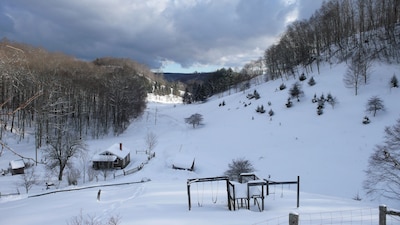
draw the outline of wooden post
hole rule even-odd
[[[289,225],[298,225],[299,223],[299,215],[297,213],[293,213],[293,212],[289,214]]]
[[[387,209],[386,205],[380,205],[379,208],[379,225],[386,225],[386,217]]]
[[[229,185],[229,181],[227,178],[226,182],[227,194],[227,199],[228,209],[231,210],[232,210],[231,206],[230,197],[230,190]]]
[[[299,208],[300,194],[300,176],[297,176],[297,208]]]
[[[191,209],[191,202],[190,187],[190,183],[187,183],[187,187],[188,201],[188,206],[190,212]]]
[[[262,211],[264,211],[264,196],[265,198],[264,193],[264,182],[262,185],[261,191],[262,189],[262,196],[261,194],[262,200]]]

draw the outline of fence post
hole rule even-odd
[[[291,212],[289,215],[289,225],[298,225],[299,219],[299,214]]]
[[[387,209],[386,205],[380,205],[379,208],[379,225],[386,225],[386,217]]]

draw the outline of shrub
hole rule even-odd
[[[120,220],[121,220],[120,216],[111,216],[110,218],[106,219],[99,220],[94,216],[88,215],[84,216],[82,212],[82,210],[78,216],[76,216],[72,217],[67,223],[69,225],[116,225],[120,224]]]
[[[285,104],[287,108],[290,108],[292,106],[292,102],[290,98],[289,97],[286,104]]]
[[[268,113],[270,117],[271,115],[271,118],[274,114],[274,112],[271,108]]]
[[[259,106],[258,106],[256,110],[256,112],[261,113],[265,113],[265,110],[263,105]]]
[[[253,94],[254,96],[254,97],[256,100],[260,98],[260,95],[259,94],[255,89]]]
[[[363,119],[362,123],[365,124],[369,124],[370,122],[370,120],[366,115]]]
[[[303,72],[299,77],[299,80],[302,81],[306,80],[307,78]]]

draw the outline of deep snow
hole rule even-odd
[[[141,164],[147,156],[140,152],[146,149],[145,138],[150,131],[157,136],[156,156],[137,173],[115,178],[109,177],[106,182],[100,176],[98,181],[86,182],[81,181],[77,186],[67,186],[64,182],[45,191],[45,182],[55,178],[38,166],[37,172],[40,176],[40,184],[33,187],[28,194],[24,194],[24,189],[16,183],[21,180],[20,176],[0,176],[0,192],[4,194],[16,192],[17,186],[22,195],[12,196],[1,196],[0,201],[0,224],[65,224],[73,217],[82,214],[103,222],[112,216],[119,216],[121,224],[287,224],[290,211],[299,213],[302,224],[350,224],[343,222],[349,219],[354,224],[376,224],[379,204],[385,204],[393,208],[400,208],[400,203],[384,199],[372,200],[365,196],[362,186],[369,157],[375,145],[383,142],[384,127],[393,125],[399,117],[400,107],[398,103],[400,90],[388,88],[390,79],[398,70],[400,66],[375,63],[369,84],[360,88],[359,95],[354,96],[354,90],[344,87],[342,79],[346,69],[344,64],[323,66],[320,73],[307,74],[308,78],[314,75],[317,85],[310,87],[305,80],[302,85],[305,96],[291,108],[286,108],[285,104],[288,97],[288,90],[296,80],[278,80],[267,82],[254,82],[251,88],[243,92],[232,91],[213,97],[203,104],[184,105],[173,99],[150,96],[148,106],[143,116],[134,121],[125,133],[119,136],[87,141],[90,156],[116,143],[121,143],[131,149],[132,162],[128,169]],[[245,158],[252,162],[258,176],[276,181],[291,181],[301,177],[300,207],[296,208],[296,189],[294,185],[273,186],[265,204],[266,210],[260,214],[254,207],[250,210],[229,211],[226,205],[226,193],[222,182],[192,184],[192,210],[188,211],[186,184],[187,178],[222,176],[232,159]],[[9,133],[3,141],[20,154],[34,158],[34,137],[29,137],[23,140]],[[334,109],[326,103],[323,115],[317,116],[316,104],[310,103],[313,96],[329,93],[336,97],[338,102]],[[365,105],[368,99],[376,95],[383,99],[386,110],[374,117],[365,112]],[[194,159],[195,163],[195,172],[171,170],[173,162]],[[185,123],[183,119],[195,113],[203,114],[203,124],[195,128]],[[0,169],[6,169],[10,160],[19,159],[8,150],[3,150],[0,160]],[[40,193],[57,190],[77,189],[83,187],[94,187],[81,190],[56,193],[38,197],[27,197]],[[276,113],[273,117],[255,112],[256,107],[263,105],[267,112],[271,109]],[[151,179],[143,183],[104,187],[97,186],[103,184],[132,182]],[[259,100],[248,100],[245,96],[255,90],[262,96]],[[366,114],[373,121],[367,125],[360,123]],[[389,221],[393,224],[400,224],[398,219],[390,216]],[[278,87],[283,82],[288,88],[278,92]],[[98,189],[102,190],[100,202],[96,200]],[[358,195],[362,197],[361,201],[352,200]],[[218,106],[223,100],[226,106]],[[75,166],[80,167],[78,159]]]

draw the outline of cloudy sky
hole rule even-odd
[[[63,52],[84,60],[92,60],[99,57],[107,56],[129,58],[147,65],[150,69],[158,69],[165,72],[197,72],[210,71],[224,67],[240,68],[246,63],[262,56],[265,49],[277,40],[287,24],[296,19],[308,19],[323,2],[319,0],[50,0],[1,0],[0,7],[0,38],[6,38],[13,41],[21,42],[44,48],[50,51]]]

